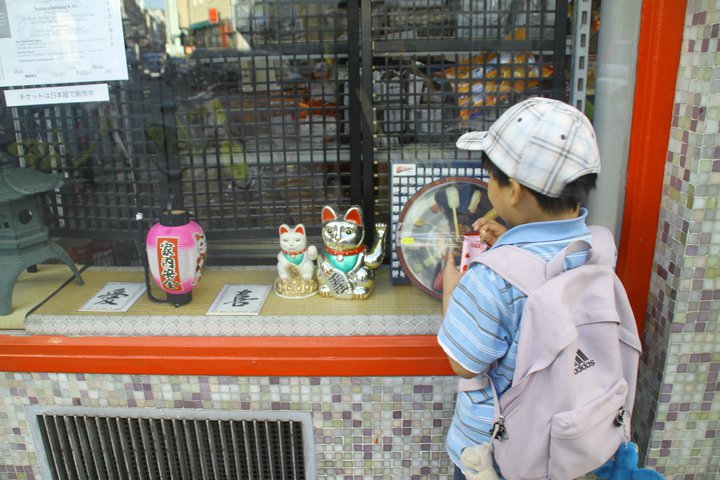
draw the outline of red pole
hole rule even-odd
[[[644,0],[642,6],[635,93],[629,154],[629,163],[624,213],[617,271],[628,293],[640,332],[644,326],[654,252],[657,237],[659,212],[677,76],[686,10],[686,0]]]

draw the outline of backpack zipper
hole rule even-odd
[[[490,432],[493,439],[505,439],[508,437],[505,425],[505,420],[506,416],[512,413],[514,407],[522,398],[530,386],[533,382],[536,375],[533,373],[523,385],[521,390],[517,391],[511,387],[505,394],[506,398],[508,394],[512,397],[507,402],[504,408],[501,410],[500,405],[500,401],[497,397],[494,402],[497,402],[499,415],[496,421],[494,422]]]

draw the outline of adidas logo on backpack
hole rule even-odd
[[[495,403],[494,456],[504,478],[509,480],[524,479],[570,480],[591,472],[612,457],[621,443],[629,437],[629,420],[634,401],[640,348],[636,324],[624,289],[613,269],[615,247],[611,232],[601,227],[591,227],[592,245],[584,241],[574,242],[547,263],[525,250],[512,246],[503,246],[489,250],[477,259],[527,295],[519,336],[517,360],[512,386]],[[563,272],[566,256],[583,251],[588,251],[586,263]]]
[[[576,353],[575,360],[575,367],[574,371],[575,375],[576,375],[589,368],[595,366],[595,361],[590,359],[579,349],[578,349]]]

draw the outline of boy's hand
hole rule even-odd
[[[448,249],[446,260],[446,264],[443,271],[443,307],[442,312],[445,313],[452,292],[459,282],[463,274],[459,270],[456,265],[452,249]]]
[[[499,237],[507,231],[506,227],[495,220],[482,217],[473,222],[473,230],[480,232],[481,240],[491,245],[495,243]]]

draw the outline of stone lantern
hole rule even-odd
[[[68,265],[72,271],[80,285],[84,284],[81,276],[74,263],[66,251],[49,237],[48,230],[43,221],[36,194],[56,189],[64,183],[61,177],[27,168],[20,168],[12,165],[5,154],[0,159],[0,272],[0,315],[9,315],[12,311],[12,294],[16,280],[24,270],[33,271],[36,265],[47,260],[56,259]]]

